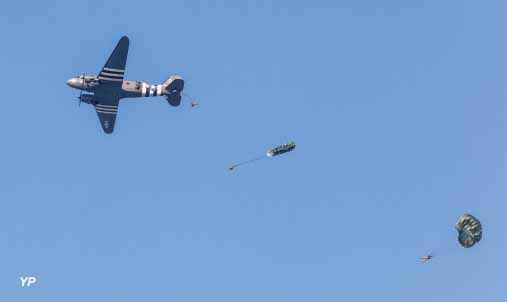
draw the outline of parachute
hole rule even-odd
[[[456,223],[455,227],[458,233],[458,240],[461,246],[465,248],[469,248],[473,246],[482,239],[482,227],[480,221],[473,216],[469,214],[464,214],[459,218],[457,223]]]
[[[268,150],[266,154],[267,157],[272,157],[280,155],[291,151],[295,149],[296,145],[295,142],[291,141],[287,143]],[[246,161],[235,164],[229,167],[229,170],[233,171],[236,167],[266,158],[265,156],[261,156]]]
[[[272,149],[268,150],[267,155],[269,157],[271,157],[279,155],[284,153],[289,152],[295,149],[296,145],[295,146],[295,142],[291,141],[289,143],[278,146]]]

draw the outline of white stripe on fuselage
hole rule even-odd
[[[142,97],[144,97],[146,93],[146,83],[142,83],[141,94]]]
[[[141,97],[146,97],[161,96],[162,94],[162,85],[155,85],[149,84],[142,82],[141,85],[141,93],[140,91]]]

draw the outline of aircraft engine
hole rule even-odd
[[[83,94],[79,97],[82,102],[89,104],[93,104],[95,103],[95,99],[93,94]]]

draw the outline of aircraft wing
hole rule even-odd
[[[116,117],[118,112],[119,98],[111,96],[112,97],[101,97],[96,104],[94,104],[95,109],[98,115],[99,120],[103,129],[105,133],[110,134],[113,132],[115,124]]]
[[[107,84],[113,87],[121,87],[123,81],[127,58],[129,45],[129,40],[127,36],[123,36],[119,41],[110,56],[106,63],[99,74],[98,79],[103,84]]]

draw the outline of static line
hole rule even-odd
[[[230,167],[229,166],[229,170],[232,170],[239,166],[251,163],[259,160],[267,158],[265,156],[261,156],[259,157],[242,162],[235,164]]]

